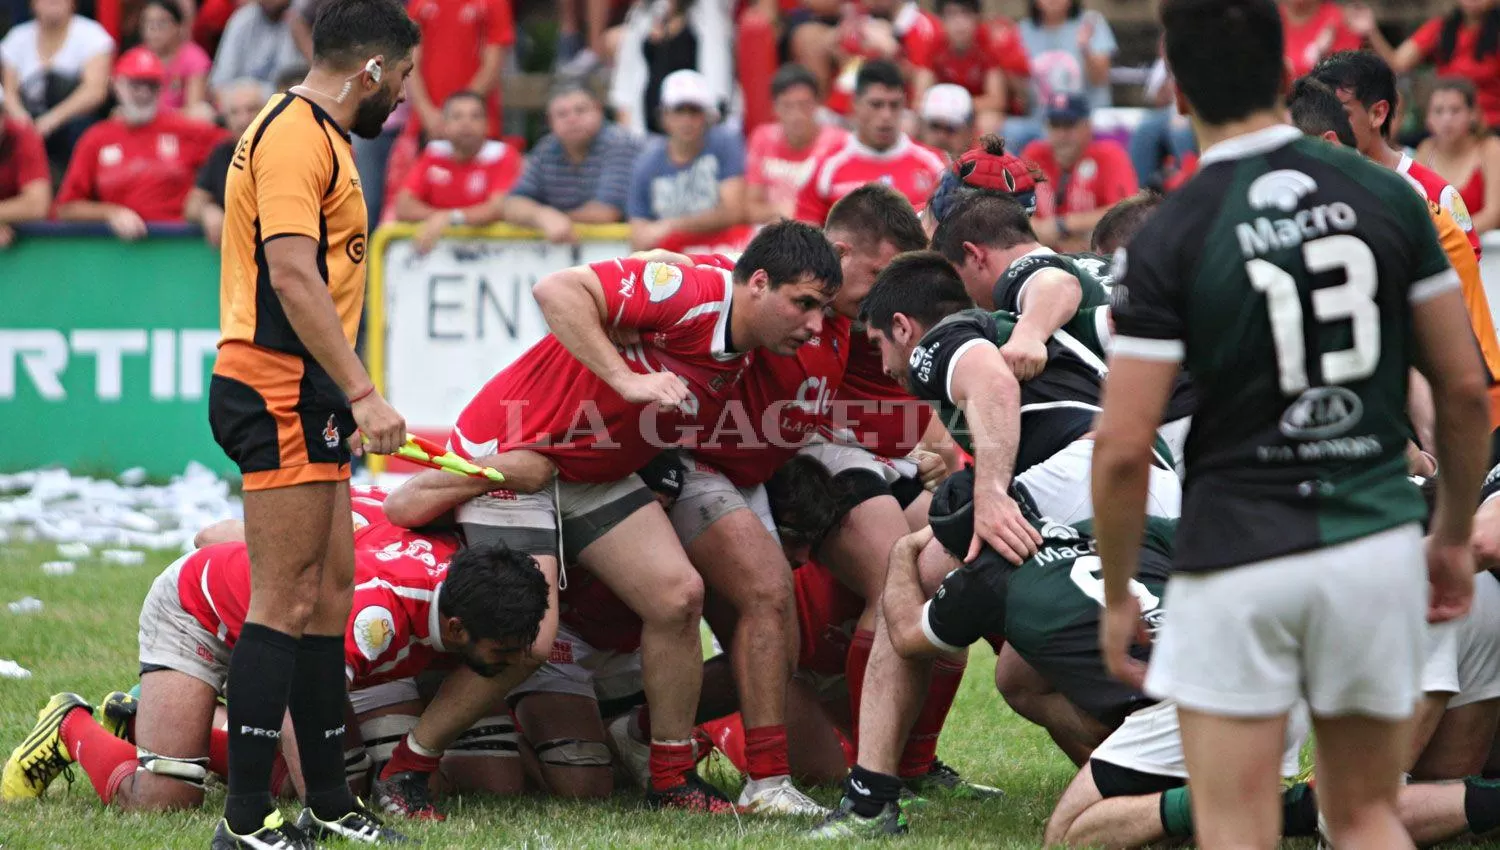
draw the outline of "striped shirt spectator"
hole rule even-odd
[[[604,123],[601,105],[588,90],[577,86],[564,89],[553,95],[548,104],[548,121],[552,133],[542,139],[529,155],[521,175],[507,198],[503,217],[512,224],[540,229],[551,242],[573,242],[573,224],[603,224],[623,221],[627,206],[634,163],[643,142],[618,126]]]

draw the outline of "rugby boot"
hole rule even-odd
[[[817,840],[862,840],[875,839],[904,834],[908,831],[908,819],[898,804],[886,804],[878,814],[872,817],[864,817],[853,810],[853,802],[847,797],[840,799],[839,806],[833,811],[815,828],[805,834],[806,838]]]
[[[370,844],[411,844],[411,839],[385,826],[376,814],[367,807],[362,800],[356,798],[354,809],[336,820],[325,821],[317,817],[310,808],[304,808],[297,821],[297,828],[315,840],[346,839],[357,843]]]
[[[0,773],[0,800],[7,802],[39,798],[55,778],[69,769],[73,761],[61,737],[61,727],[63,720],[70,712],[81,709],[92,714],[93,708],[76,693],[60,693],[53,696],[38,714],[38,721],[31,731],[11,753]]]
[[[266,817],[261,828],[248,835],[240,835],[233,832],[224,819],[220,819],[211,841],[211,850],[316,850],[316,842],[296,826],[285,821],[280,811],[273,809]]]

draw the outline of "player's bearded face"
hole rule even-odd
[[[373,139],[379,136],[384,124],[399,102],[398,91],[387,87],[381,87],[360,102],[351,129],[354,134],[367,139]]]

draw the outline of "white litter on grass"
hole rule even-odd
[[[166,485],[144,484],[145,472],[137,468],[122,473],[118,480],[87,478],[56,468],[0,475],[0,541],[55,543],[60,558],[80,561],[103,549],[102,558],[116,564],[142,563],[139,553],[125,550],[190,550],[193,537],[200,528],[220,520],[243,517],[239,499],[230,497],[229,484],[195,461]]]
[[[42,610],[43,606],[42,601],[34,597],[26,596],[19,600],[9,603],[7,607],[12,614],[21,615],[36,612]]]
[[[145,562],[145,552],[130,550],[109,549],[101,552],[101,558],[105,563],[123,566],[139,566]]]
[[[41,569],[44,574],[51,576],[65,576],[74,574],[76,571],[76,564],[71,561],[50,561],[41,564]]]
[[[31,677],[32,673],[14,661],[9,659],[0,659],[0,678],[21,679],[26,679]]]

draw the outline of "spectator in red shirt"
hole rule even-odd
[[[848,135],[841,128],[817,123],[819,103],[817,78],[807,69],[795,64],[782,66],[773,78],[771,86],[777,121],[756,128],[749,139],[746,160],[747,210],[750,222],[758,224],[795,216],[797,194],[810,178],[817,157],[840,146]]]
[[[914,142],[900,127],[907,96],[900,71],[894,63],[880,60],[864,62],[857,76],[853,116],[854,132],[843,145],[818,158],[811,177],[797,197],[796,219],[819,225],[824,222],[833,204],[858,188],[870,182],[882,182],[901,193],[916,208],[923,206],[948,164],[941,155]]]
[[[1483,128],[1477,106],[1477,95],[1471,82],[1463,78],[1446,78],[1438,80],[1430,95],[1426,119],[1427,128],[1431,134],[1417,149],[1417,161],[1430,168],[1456,188],[1472,218],[1474,230],[1480,234],[1500,228],[1500,140]]]
[[[120,239],[133,240],[145,235],[147,222],[182,220],[183,204],[198,171],[215,145],[227,136],[223,129],[159,108],[165,74],[159,59],[148,49],[139,46],[123,54],[116,66],[113,87],[119,104],[117,115],[93,125],[80,139],[58,195],[57,217],[64,220],[105,222]]]
[[[442,108],[451,94],[461,91],[470,91],[485,97],[489,113],[488,138],[498,138],[501,134],[500,70],[504,65],[506,52],[515,40],[513,14],[509,0],[409,0],[408,11],[420,28],[422,40],[417,52],[416,66],[408,81],[407,92],[414,109],[415,124],[431,132],[442,128]]]
[[[865,0],[841,19],[834,48],[836,63],[840,69],[828,97],[828,107],[840,114],[848,114],[852,106],[859,72],[865,62],[878,59],[896,62],[908,78],[915,67],[930,67],[941,40],[942,25],[934,15],[924,10],[913,0]]]
[[[42,138],[29,123],[0,114],[0,250],[13,244],[15,234],[11,225],[45,219],[52,200],[49,166]]]
[[[443,108],[442,139],[430,142],[410,171],[393,204],[396,221],[421,222],[414,244],[418,254],[428,253],[448,226],[483,226],[501,220],[505,195],[519,177],[522,155],[501,141],[485,139],[489,118],[483,97],[471,92],[457,92],[449,97]]]
[[[1349,26],[1344,9],[1331,0],[1282,0],[1282,15],[1284,27],[1284,54],[1293,78],[1305,75],[1324,57],[1339,51],[1362,48],[1364,37]],[[1350,11],[1359,15],[1359,7],[1353,7]]]
[[[975,121],[974,102],[967,90],[957,84],[941,83],[928,89],[921,102],[920,111],[921,128],[919,138],[923,144],[945,155],[950,162],[956,162],[973,144],[975,136]]]
[[[1038,209],[1034,223],[1039,240],[1058,251],[1086,251],[1092,229],[1113,204],[1136,193],[1140,188],[1127,151],[1115,141],[1094,139],[1088,97],[1082,94],[1058,94],[1051,97],[1045,114],[1046,138],[1032,142],[1021,154],[1022,159],[1034,162],[1047,177],[1047,182],[1038,187]]]
[[[1393,48],[1379,31],[1373,11],[1363,7],[1351,8],[1350,23],[1354,30],[1369,39],[1371,45],[1392,67],[1397,75],[1406,74],[1423,62],[1432,62],[1441,77],[1465,77],[1474,83],[1486,126],[1500,131],[1500,9],[1495,0],[1458,0],[1455,8],[1446,15],[1428,20],[1398,48]]]
[[[1011,103],[1011,96],[1021,91],[1029,79],[1030,69],[1025,47],[1014,24],[1008,21],[984,22],[981,17],[979,0],[938,0],[937,9],[941,25],[939,40],[924,64],[914,70],[912,81],[913,100],[918,103],[933,84],[949,83],[961,86],[972,96],[976,123],[981,133],[998,132]]]

